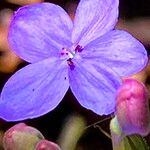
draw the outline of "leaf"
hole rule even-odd
[[[122,133],[122,131],[118,123],[117,117],[116,116],[111,120],[110,124],[110,128],[112,140],[113,150],[150,150],[150,148],[146,141],[142,136],[138,135],[131,135],[127,136]]]
[[[150,150],[150,148],[147,143],[145,139],[142,137],[138,135],[132,135],[130,136],[126,136],[123,140],[125,148],[125,150]]]

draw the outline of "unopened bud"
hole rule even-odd
[[[27,125],[23,123],[20,123],[16,125],[11,128],[5,132],[3,139],[3,145],[5,150],[33,150],[38,142],[42,139],[44,139],[43,135],[36,129],[32,127],[28,126]]]
[[[40,140],[42,141],[38,141],[40,142],[36,145],[35,150],[61,150],[59,146],[56,144],[50,141],[46,140]]]
[[[150,127],[150,119],[149,108],[148,97],[146,88],[143,84],[136,80],[131,79],[127,79],[125,80],[124,80],[123,84],[120,88],[117,95],[117,96],[116,115],[120,126],[122,130],[122,131],[125,135],[138,134],[145,136],[149,133]]]

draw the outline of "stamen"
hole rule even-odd
[[[63,55],[68,55],[68,52],[66,48],[62,48],[62,50],[60,54]]]
[[[77,45],[75,49],[75,52],[82,52],[83,48],[82,46],[78,45]]]
[[[71,70],[74,70],[75,66],[71,58],[70,57],[67,61],[68,64]]]
[[[82,52],[83,48],[82,46],[78,45],[77,45],[75,49],[75,46],[70,48],[71,49],[67,48],[62,48],[62,49],[60,53],[63,57],[67,59],[67,63],[72,71],[73,69],[74,71],[75,66],[72,60],[74,58],[76,54],[76,53],[81,52]],[[79,57],[77,54],[77,59]]]

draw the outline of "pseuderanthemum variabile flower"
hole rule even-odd
[[[120,76],[127,76],[138,72],[147,64],[147,54],[142,44],[125,31],[119,30],[115,30],[114,27],[116,24],[118,16],[118,0],[81,0],[77,8],[74,21],[72,21],[64,10],[59,6],[49,3],[42,3],[30,5],[21,8],[15,13],[10,26],[8,38],[11,48],[23,59],[32,64],[30,64],[17,72],[9,79],[2,90],[0,104],[0,117],[8,121],[14,121],[38,117],[54,109],[60,102],[63,98],[69,87],[80,104],[84,107],[100,115],[113,113],[115,109],[115,99],[116,91],[121,84]]]

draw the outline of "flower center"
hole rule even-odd
[[[71,51],[71,50],[66,48],[62,48],[61,55],[62,56],[69,58],[67,59],[71,58],[71,59],[75,56],[75,52]]]
[[[72,71],[75,67],[75,66],[72,59],[75,57],[76,53],[78,53],[82,52],[83,48],[82,46],[78,45],[74,48],[72,49],[74,50],[66,48],[62,48],[61,53],[60,52],[61,56],[65,56],[63,57],[67,58],[67,63]]]

